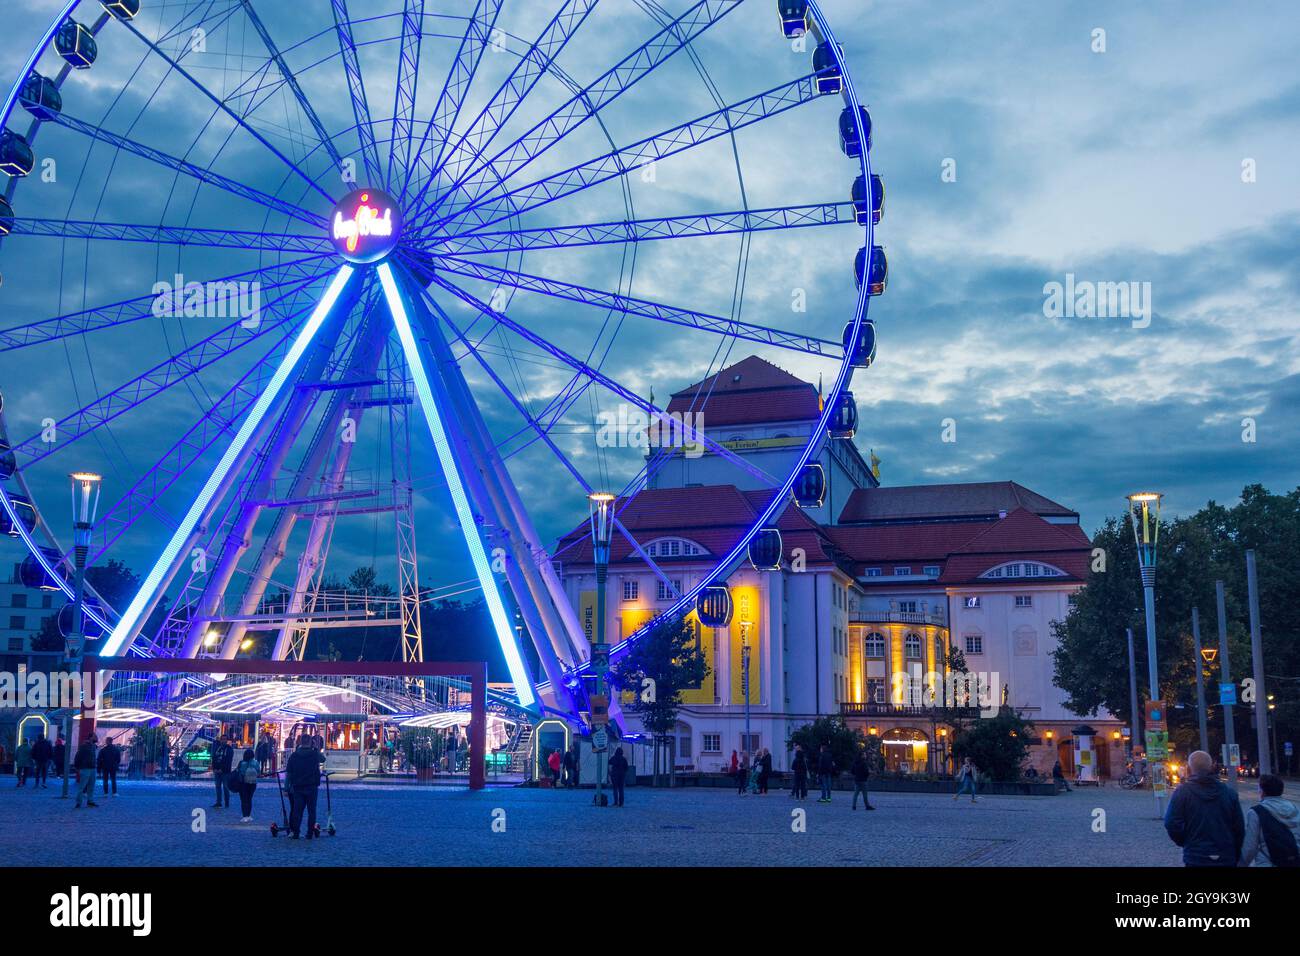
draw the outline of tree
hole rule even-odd
[[[816,759],[823,744],[828,745],[838,773],[848,771],[860,750],[865,749],[872,773],[883,772],[884,764],[880,739],[873,735],[865,735],[861,730],[848,726],[842,718],[837,715],[819,717],[792,732],[786,743],[787,750],[793,751],[796,745],[802,746],[812,769],[816,767]]]
[[[655,782],[657,786],[659,773],[659,748],[675,728],[683,690],[699,687],[711,672],[701,649],[697,627],[683,616],[659,620],[638,640],[631,645],[627,654],[610,668],[608,678],[612,691],[630,694],[630,699],[624,703],[625,710],[637,715],[655,742]]]
[[[969,757],[979,771],[998,781],[1013,781],[1019,778],[1021,766],[1026,756],[1033,725],[1016,714],[1012,708],[1003,706],[994,718],[974,721],[957,734],[953,743],[954,756],[959,761]]]

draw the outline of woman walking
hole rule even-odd
[[[241,785],[239,792],[241,812],[241,823],[253,823],[252,812],[253,795],[256,789],[261,766],[261,762],[256,758],[254,749],[245,749],[242,760],[236,769]]]
[[[976,770],[970,758],[966,757],[963,761],[957,777],[958,788],[953,798],[955,802],[962,794],[969,793],[972,803],[976,802]]]

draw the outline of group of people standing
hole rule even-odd
[[[815,772],[820,788],[819,803],[830,803],[833,786],[840,772],[828,745],[821,744],[816,755],[810,757],[801,744],[796,743],[791,760],[791,797],[800,800],[808,798],[808,777]],[[739,794],[749,793],[764,794],[768,793],[768,782],[772,774],[772,754],[767,748],[760,748],[753,756],[752,760],[742,762],[735,750],[731,757],[731,773],[737,780]],[[868,783],[870,776],[870,765],[865,749],[859,749],[849,769],[854,781],[852,809],[856,810],[860,795],[866,810],[875,810],[869,799]]]
[[[117,774],[122,762],[122,748],[110,737],[103,748],[97,747],[98,737],[92,733],[74,752],[72,769],[76,787],[76,808],[97,806],[93,799],[96,780],[102,779],[104,796],[117,796]],[[66,743],[60,734],[52,744],[43,734],[38,734],[35,739],[21,742],[14,752],[14,767],[17,780],[16,786],[23,789],[30,779],[33,789],[48,789],[48,781],[51,774],[63,779],[67,755]]]

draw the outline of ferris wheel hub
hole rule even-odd
[[[365,265],[377,263],[388,257],[400,241],[404,219],[396,201],[384,191],[372,188],[361,188],[353,191],[343,198],[335,208],[329,223],[330,238],[337,252],[348,262]]]

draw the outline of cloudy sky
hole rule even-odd
[[[871,308],[880,329],[879,362],[852,385],[863,417],[857,443],[881,456],[884,484],[1013,479],[1080,511],[1089,530],[1120,507],[1125,491],[1149,487],[1168,492],[1167,508],[1186,514],[1210,499],[1230,502],[1248,481],[1287,491],[1297,484],[1300,347],[1296,346],[1300,189],[1293,162],[1300,142],[1300,85],[1293,70],[1300,26],[1293,4],[1256,2],[1242,9],[1202,3],[941,2],[937,0],[824,0],[856,85],[874,120],[873,167],[886,178],[888,202],[876,239],[889,250],[890,288]],[[735,237],[642,245],[633,264],[622,247],[530,254],[523,270],[835,339],[853,294],[850,262],[861,235],[822,229],[755,237],[739,298],[736,267],[746,261]],[[823,99],[663,162],[654,180],[598,187],[542,212],[555,224],[842,200],[851,176],[834,138],[837,105]],[[121,29],[108,25],[97,65],[64,86],[65,111],[308,206],[312,192],[236,129]],[[515,180],[534,179],[808,73],[807,56],[780,40],[770,0],[750,0],[698,42],[698,65],[683,58],[637,89]],[[216,276],[272,261],[222,253],[61,244],[7,243],[0,261],[5,326],[145,293],[160,275]],[[43,204],[46,217],[258,228],[223,192],[186,190],[142,160],[78,146],[77,134],[54,128],[37,140],[38,158],[59,158],[57,182],[25,182],[14,198],[20,216]],[[754,350],[811,380],[831,368],[799,355],[702,341],[695,333],[575,321],[578,315],[517,296],[510,313],[575,355],[605,355],[604,369],[640,394],[658,398]],[[175,328],[161,322],[85,346],[61,342],[38,377],[26,351],[0,357],[11,438],[26,437],[47,414],[58,418],[218,328]],[[50,456],[42,484],[63,509],[62,472],[87,460],[107,473],[119,495],[248,365],[175,388],[141,414],[88,437],[80,461]],[[224,97],[252,75],[263,48],[230,2],[167,4],[171,49],[184,42],[177,18],[210,17],[207,48],[185,62]],[[580,86],[654,32],[650,12],[628,0],[605,0],[557,62]],[[516,477],[548,536],[573,522],[574,483],[537,443],[515,457]],[[482,347],[528,409],[537,414],[570,378],[547,356],[494,337]],[[1045,288],[1073,283],[1137,283],[1150,317],[1048,315]],[[330,130],[352,125],[332,33],[290,53]],[[557,439],[592,483],[630,477],[636,468],[592,448],[587,425],[616,398],[590,392],[573,406]],[[507,2],[506,57],[486,57],[459,129],[517,62],[518,38],[536,36],[557,4]],[[255,128],[314,174],[331,175],[283,89],[252,114]],[[12,78],[61,2],[38,0],[9,15],[0,71]],[[392,103],[393,28],[381,22],[358,27],[371,102]],[[420,104],[428,111],[461,27],[449,16],[425,47]],[[314,0],[264,15],[279,37],[305,37],[330,25],[327,2]],[[484,375],[470,373],[496,436],[518,430],[521,420]],[[514,120],[519,132],[564,100],[562,83],[548,77]],[[342,543],[360,563],[373,548],[364,528]],[[137,565],[156,537],[139,533],[121,545]],[[159,528],[179,512],[184,485],[155,511]],[[155,37],[161,23],[147,0],[140,28]],[[791,315],[792,290],[808,292],[809,313]],[[437,512],[438,478],[427,475],[422,486]],[[453,321],[473,322],[470,311],[448,305]],[[958,440],[943,441],[949,419]]]

